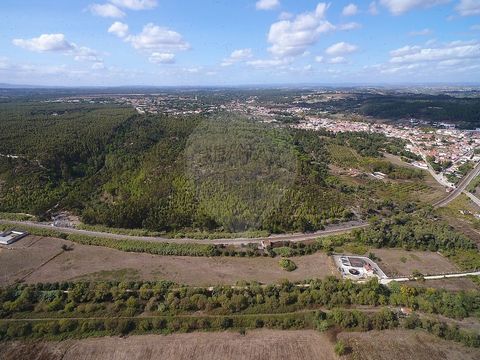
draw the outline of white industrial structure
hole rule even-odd
[[[14,230],[8,230],[10,231],[0,232],[0,245],[7,245],[11,244],[29,234],[26,232]]]

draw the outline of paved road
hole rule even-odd
[[[472,276],[480,276],[480,271],[475,271],[473,272],[455,273],[451,274],[431,275],[424,276],[423,279],[428,280],[448,279],[449,278],[458,278]],[[412,279],[408,277],[402,277],[400,278],[396,278],[380,279],[379,282],[383,284],[387,284],[393,281],[400,282],[404,282],[409,281]]]
[[[18,221],[0,220],[0,224],[12,224],[19,227],[28,226],[43,229],[54,230],[71,234],[77,234],[116,239],[125,239],[156,242],[183,243],[215,244],[234,245],[239,245],[253,243],[259,243],[264,240],[277,241],[281,241],[286,240],[294,242],[298,242],[317,238],[318,237],[344,233],[356,229],[367,227],[369,225],[362,221],[352,221],[340,224],[330,225],[324,230],[311,233],[300,233],[272,235],[267,237],[251,238],[213,239],[215,240],[207,239],[173,238],[157,237],[122,235],[110,233],[77,229],[70,228],[54,227],[48,224],[24,221]]]
[[[467,195],[472,201],[480,207],[480,199],[478,197],[471,193],[465,190],[463,193]]]
[[[458,183],[457,187],[444,198],[440,200],[432,205],[437,208],[442,207],[447,205],[461,194],[465,190],[472,180],[480,174],[480,162],[476,164],[476,166]]]

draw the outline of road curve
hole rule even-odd
[[[327,226],[325,230],[309,233],[279,234],[256,238],[209,239],[176,238],[156,237],[127,235],[123,235],[111,233],[70,228],[56,227],[47,224],[25,221],[0,220],[0,224],[8,224],[20,227],[24,226],[44,229],[53,230],[70,234],[75,234],[115,239],[119,240],[124,239],[142,241],[158,242],[179,243],[217,244],[222,245],[245,245],[251,243],[259,243],[265,240],[274,241],[284,241],[299,242],[314,239],[320,237],[344,233],[356,229],[366,228],[368,224],[362,221],[353,221],[337,224]]]
[[[462,178],[457,187],[444,198],[440,200],[433,204],[434,208],[442,207],[447,205],[461,194],[465,190],[472,180],[480,174],[480,162],[475,165],[475,166],[467,175]]]

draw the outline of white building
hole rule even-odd
[[[0,244],[3,245],[7,245],[11,244],[20,239],[28,235],[28,234],[29,233],[15,230],[9,230],[11,231],[7,231],[0,233]]]

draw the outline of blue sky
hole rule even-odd
[[[307,0],[36,0],[1,0],[0,5],[0,83],[48,85],[193,85],[295,84],[304,83],[333,84],[357,83],[362,84],[448,82],[480,82],[480,0],[364,0],[323,2]]]

